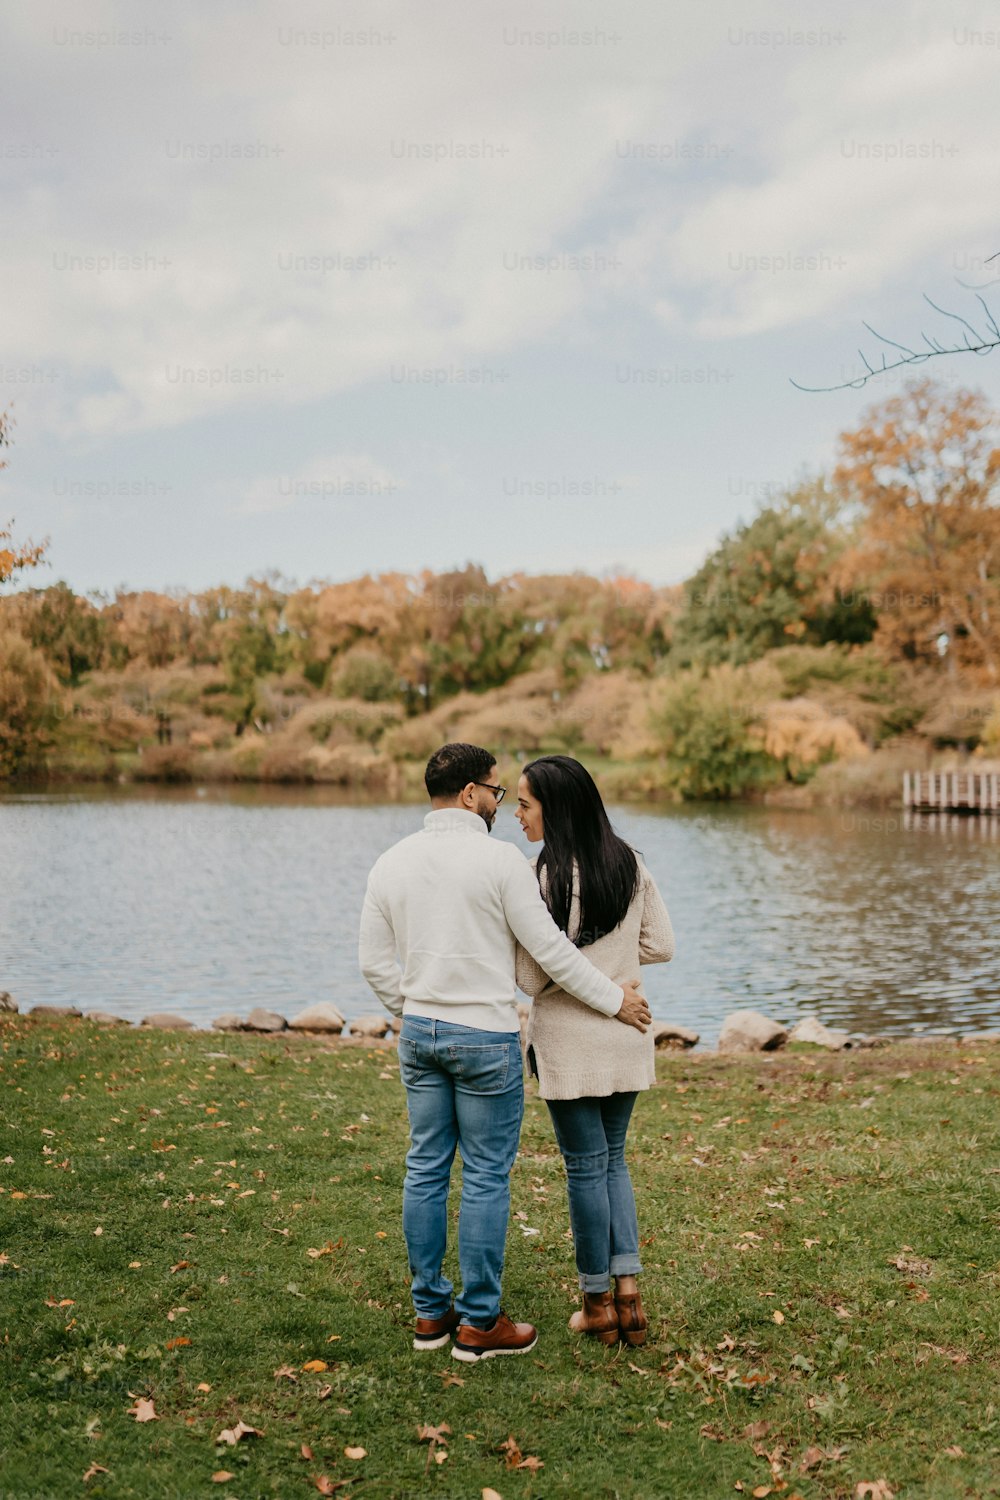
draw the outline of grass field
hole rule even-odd
[[[577,1343],[564,1326],[577,1298],[561,1168],[544,1105],[530,1093],[513,1189],[504,1301],[510,1314],[537,1322],[541,1338],[531,1355],[468,1368],[442,1352],[413,1353],[400,1204],[406,1134],[404,1098],[391,1048],[341,1048],[313,1039],[155,1031],[0,1017],[0,1497],[11,1500],[87,1495],[155,1500],[289,1496],[596,1497],[974,1497],[1000,1495],[1000,1046],[940,1043],[830,1056],[803,1051],[749,1058],[667,1054],[658,1061],[659,1086],[640,1096],[631,1137],[652,1338],[642,1351]]]

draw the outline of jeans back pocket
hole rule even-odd
[[[398,1042],[398,1058],[401,1077],[404,1083],[415,1083],[426,1074],[428,1068],[424,1046],[402,1035]]]
[[[512,1043],[462,1046],[454,1043],[448,1047],[449,1067],[457,1083],[468,1092],[483,1094],[495,1094],[503,1092],[506,1086],[509,1072]]]

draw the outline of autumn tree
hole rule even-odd
[[[400,573],[375,576],[369,575],[342,583],[321,585],[318,589],[308,587],[291,592],[284,609],[283,623],[289,634],[290,647],[299,668],[313,685],[322,686],[330,675],[338,658],[358,647],[378,651],[395,663],[401,650],[401,618],[417,586]]]
[[[65,686],[78,686],[85,674],[103,664],[106,642],[107,624],[99,609],[86,599],[76,595],[64,580],[47,588],[25,590],[5,600],[5,615],[9,624],[18,630],[30,644],[40,649]]]
[[[0,529],[0,585],[7,582],[20,570],[36,566],[40,563],[48,546],[47,541],[40,544],[27,543],[18,545],[14,540],[11,521],[8,526]]]
[[[423,615],[429,686],[435,700],[462,691],[482,691],[499,687],[530,665],[539,640],[526,619],[522,593],[515,579],[507,578],[491,584],[481,565],[471,564],[465,568],[436,575],[427,571],[423,576],[419,607]]]
[[[981,394],[966,390],[954,392],[926,379],[866,411],[859,429],[842,434],[835,480],[859,517],[858,543],[843,560],[842,579],[869,598],[878,620],[878,640],[903,658],[933,662],[944,657],[951,670],[965,669],[994,683],[1000,671],[1000,534],[998,417]]]
[[[41,769],[61,711],[61,703],[57,681],[42,652],[27,641],[17,631],[5,629],[0,620],[0,780]]]
[[[20,631],[13,611],[21,606],[16,595],[0,602],[0,780],[41,766],[60,711],[58,684],[44,656]],[[12,521],[0,529],[0,586],[10,581],[20,571],[38,566],[49,544],[14,543]],[[8,410],[0,413],[0,471],[8,466],[2,451],[10,446],[13,419]]]
[[[14,541],[11,520],[5,527],[0,528],[0,586],[9,581],[18,571],[37,566],[42,560],[48,545],[47,541],[40,544],[26,543],[18,545]],[[11,431],[15,421],[8,410],[0,413],[0,451],[11,446]],[[0,470],[7,468],[8,460],[0,452]]]
[[[872,637],[875,622],[868,600],[836,593],[831,583],[831,571],[848,544],[848,534],[838,518],[839,503],[821,478],[795,487],[773,504],[762,507],[754,518],[729,532],[684,587],[684,603],[674,630],[673,658],[682,666],[694,661],[742,663],[756,659],[771,649],[796,643],[862,642]]]
[[[612,669],[629,668],[649,676],[667,655],[672,642],[674,623],[680,605],[680,588],[659,588],[631,577],[615,577],[602,583],[600,594],[601,621],[599,629],[606,646],[607,663]]]
[[[109,649],[113,663],[118,666],[135,661],[154,668],[164,667],[178,660],[187,661],[186,645],[189,634],[189,624],[185,600],[154,591],[127,591],[119,589],[112,602],[103,610],[108,626]]]
[[[187,659],[191,665],[219,665],[222,654],[224,624],[231,612],[232,590],[225,586],[216,586],[188,596],[184,601],[186,620],[184,628]]]
[[[228,592],[226,620],[220,626],[222,641],[222,659],[228,686],[238,705],[236,734],[241,735],[252,720],[258,705],[261,680],[286,665],[287,647],[281,639],[285,596],[266,579],[248,579],[243,589]]]

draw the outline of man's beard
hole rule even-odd
[[[487,811],[483,806],[478,809],[480,815],[487,827],[488,832],[491,832],[496,816],[496,811],[495,807],[492,811]]]

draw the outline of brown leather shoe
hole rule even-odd
[[[414,1329],[413,1346],[414,1350],[434,1350],[446,1345],[459,1324],[459,1318],[453,1306],[446,1315],[436,1319],[417,1318]]]
[[[640,1295],[637,1291],[633,1293],[615,1293],[614,1302],[618,1317],[619,1330],[622,1341],[632,1347],[638,1347],[646,1343],[648,1320],[644,1311]]]
[[[493,1328],[485,1331],[463,1322],[459,1327],[451,1353],[453,1358],[470,1363],[500,1355],[526,1353],[536,1345],[538,1336],[536,1327],[528,1323],[513,1323],[501,1309]]]
[[[619,1322],[615,1300],[610,1290],[601,1293],[583,1293],[583,1308],[573,1314],[568,1325],[571,1331],[586,1334],[595,1338],[605,1346],[619,1342]]]

